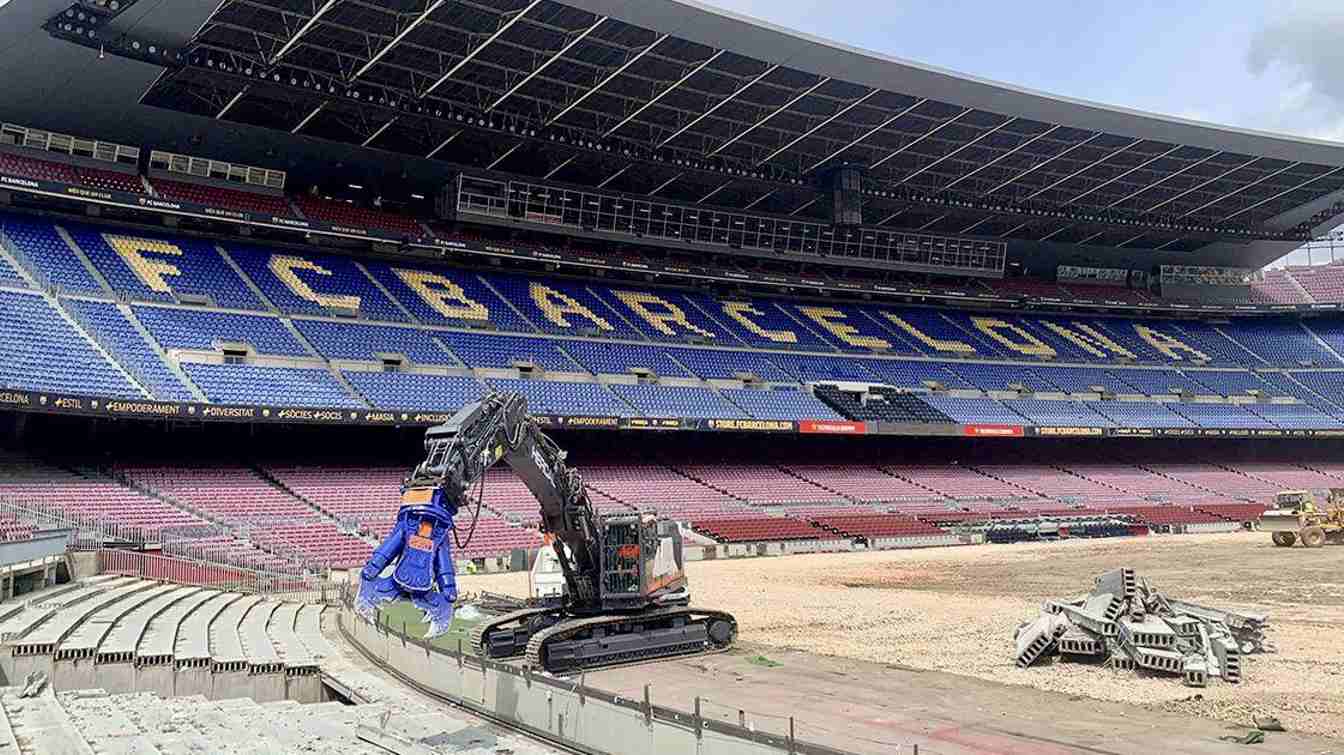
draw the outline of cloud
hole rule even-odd
[[[1246,56],[1247,70],[1258,76],[1277,74],[1285,77],[1290,84],[1281,91],[1277,104],[1281,125],[1322,138],[1344,139],[1344,43],[1344,5],[1337,0],[1301,0],[1281,5],[1255,34]]]

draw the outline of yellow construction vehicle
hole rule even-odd
[[[1272,532],[1272,541],[1276,546],[1290,547],[1299,540],[1307,547],[1322,547],[1326,542],[1344,543],[1344,489],[1334,487],[1328,491],[1326,508],[1322,509],[1317,504],[1315,495],[1311,491],[1303,490],[1282,491],[1275,496],[1275,508],[1264,513],[1260,520],[1260,530]]]

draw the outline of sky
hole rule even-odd
[[[830,0],[702,0],[714,6],[887,55],[1050,93],[1218,124],[1344,142],[1344,0],[1032,0],[1008,3],[998,0]],[[1284,262],[1306,262],[1305,253],[1291,255]]]

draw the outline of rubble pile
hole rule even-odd
[[[1275,650],[1265,638],[1267,616],[1213,608],[1170,598],[1158,592],[1129,568],[1119,568],[1097,576],[1092,593],[1072,600],[1044,602],[1040,616],[1020,626],[1015,634],[1017,666],[1025,668],[1045,657],[1057,655],[1061,660],[1093,662],[1120,669],[1152,671],[1182,676],[1186,686],[1203,687],[1213,678],[1232,683],[1241,682],[1241,655]]]

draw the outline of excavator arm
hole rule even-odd
[[[548,437],[528,414],[525,396],[515,393],[492,393],[479,401],[463,406],[449,421],[428,431],[425,438],[426,458],[405,482],[405,488],[436,488],[460,508],[468,503],[469,491],[492,465],[502,460],[510,466],[541,505],[541,531],[553,534],[566,547],[556,550],[568,589],[569,600],[577,608],[596,606],[599,602],[598,589],[601,539],[594,513],[579,473],[565,464],[566,453]]]

